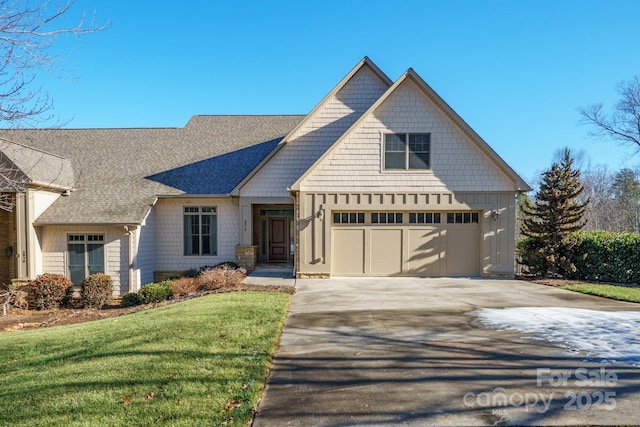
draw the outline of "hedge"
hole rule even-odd
[[[579,242],[576,248],[576,270],[577,279],[606,282],[625,283],[640,283],[640,233],[619,233],[599,231],[597,232],[579,232],[575,233]]]
[[[572,234],[577,241],[573,249],[572,260],[576,268],[575,272],[568,277],[572,279],[601,282],[626,283],[640,283],[640,233],[620,233],[600,231],[580,231]],[[519,262],[532,272],[536,271],[537,258],[535,253],[531,253],[527,251],[535,251],[537,247],[532,239],[524,237],[517,245]]]

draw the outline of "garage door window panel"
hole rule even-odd
[[[333,224],[363,224],[365,221],[365,216],[363,212],[333,212]]]
[[[410,212],[409,215],[409,224],[439,224],[441,221],[441,215],[439,212],[433,213],[435,212]]]
[[[447,215],[447,224],[475,224],[479,223],[479,214],[476,212],[449,212],[445,215]]]
[[[371,224],[403,224],[403,214],[400,212],[373,212],[370,217],[371,221]]]

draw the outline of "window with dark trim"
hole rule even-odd
[[[184,208],[184,217],[183,221],[184,227],[184,256],[192,256],[217,255],[217,207],[200,207],[188,206]]]
[[[403,224],[403,214],[399,212],[375,212],[371,214],[371,224]]]
[[[426,170],[430,169],[430,134],[426,133],[422,134],[385,134],[384,141],[384,170]]]
[[[441,214],[438,212],[410,212],[409,215],[409,223],[414,224],[429,224],[436,223],[436,224],[441,222]]]
[[[475,223],[479,223],[479,214],[476,212],[447,212],[447,223],[452,224],[462,224]]]
[[[363,224],[365,219],[365,214],[362,212],[333,212],[333,224]]]
[[[69,234],[67,239],[68,265],[69,276],[72,282],[76,285],[80,285],[85,278],[93,274],[105,272],[104,237],[102,234]]]

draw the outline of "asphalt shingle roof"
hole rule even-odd
[[[180,190],[187,194],[227,194],[264,159],[283,138],[273,140],[197,162],[147,177],[149,179]]]
[[[0,190],[12,192],[21,191],[23,184],[44,185],[55,188],[63,189],[72,188],[75,180],[70,160],[40,150],[7,141],[0,141],[0,164],[2,164],[2,178],[8,178],[0,181]]]
[[[194,116],[184,128],[110,129],[0,130],[0,138],[18,143],[70,161],[74,176],[74,189],[69,197],[61,197],[36,220],[36,224],[139,224],[147,215],[158,195],[207,194],[226,194],[275,147],[278,141],[297,125],[304,116],[299,115],[267,116]],[[46,163],[39,162],[31,173],[40,168],[47,169]],[[47,172],[38,172],[47,177]]]

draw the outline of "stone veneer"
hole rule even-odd
[[[251,245],[247,246],[237,245],[235,253],[236,263],[240,266],[245,268],[249,272],[255,270],[257,261],[258,253],[258,246]]]

